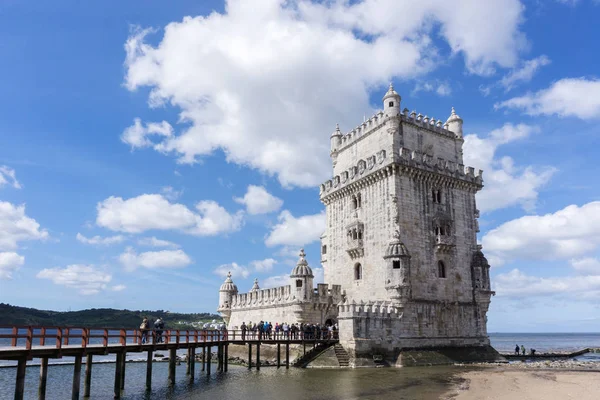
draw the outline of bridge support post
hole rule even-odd
[[[216,372],[220,372],[221,370],[221,345],[219,344],[217,344],[217,365]]]
[[[152,354],[153,356],[152,350],[148,350],[147,354],[146,367],[147,365],[146,378],[146,391],[151,391],[152,383],[152,366],[153,368],[152,359]]]
[[[120,386],[120,390],[124,390],[125,388],[125,382],[126,362],[126,352],[123,352],[122,354],[121,367],[121,373]]]
[[[203,372],[205,371],[206,363],[206,346],[203,346],[202,349],[202,364],[201,371]]]
[[[190,349],[189,363],[190,367],[190,381],[193,381],[195,376],[195,366],[196,362],[195,357],[195,352],[196,348],[194,347]]]
[[[168,350],[170,351],[169,358],[169,368],[168,377],[169,385],[175,385],[176,363],[176,348],[174,347]]]
[[[72,387],[72,400],[78,400],[80,395],[81,370],[82,358],[81,354],[80,355],[75,356],[75,360]]]
[[[212,355],[211,346],[208,346],[207,359],[206,361],[207,375],[210,375],[211,373],[211,361]]]
[[[91,382],[92,366],[92,362],[93,358],[92,354],[87,354],[86,357],[85,379],[84,382],[84,397],[90,397],[91,389]]]
[[[280,343],[278,343],[277,346],[277,368],[280,368],[281,364],[281,354]]]
[[[47,379],[48,367],[48,357],[44,357],[41,359],[40,374],[38,393],[38,399],[41,400],[45,400],[46,394]]]
[[[26,366],[27,358],[20,358],[18,361],[16,381],[14,400],[23,400],[24,394],[25,378],[26,370]]]
[[[228,344],[224,345],[224,371],[227,372],[228,370]]]
[[[191,356],[191,348],[188,348],[187,351],[186,369],[186,375],[190,375],[191,371],[191,364],[190,360]]]
[[[248,343],[248,367],[249,371],[251,369],[252,359],[252,344],[250,343]]]
[[[256,346],[256,369],[259,370],[260,370],[260,341]]]
[[[121,365],[122,359],[123,361],[122,353],[116,353],[115,377],[114,382],[114,399],[120,399],[121,395],[120,387],[121,387],[120,381],[121,379],[121,371],[122,373]]]
[[[286,345],[286,369],[289,369],[289,342],[287,342]]]

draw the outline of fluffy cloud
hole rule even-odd
[[[513,160],[506,156],[500,159],[494,158],[497,148],[502,145],[527,137],[531,134],[538,131],[537,127],[521,124],[517,125],[505,124],[502,128],[494,130],[484,139],[476,135],[466,135],[464,146],[464,164],[484,170],[484,189],[477,196],[478,207],[482,212],[486,212],[519,204],[529,211],[534,209],[540,187],[547,183],[556,170],[550,167],[536,168],[529,166],[523,168],[515,166]],[[512,190],[505,190],[508,186]]]
[[[519,298],[528,298],[534,296],[542,296],[573,297],[581,299],[600,299],[600,275],[582,276],[538,277],[528,275],[517,269],[515,269],[505,274],[501,274],[495,277],[492,282],[493,288],[499,296]]]
[[[232,272],[232,276],[240,276],[247,279],[251,272],[258,272],[258,273],[270,271],[277,262],[277,261],[271,258],[267,258],[269,259],[251,261],[247,266],[241,265],[234,262],[220,265],[213,270],[213,273],[220,276],[226,276],[228,272]]]
[[[261,287],[263,289],[276,287],[285,286],[290,284],[290,274],[283,274],[285,275],[280,275],[268,277],[262,282]],[[323,268],[312,268],[314,277],[313,283],[316,285],[318,283],[322,283],[324,280],[324,273]]]
[[[296,218],[287,210],[283,210],[278,217],[278,223],[272,229],[265,241],[266,246],[286,245],[299,246],[308,244],[319,239],[325,230],[326,226],[325,213],[323,212],[317,214],[304,216]]]
[[[600,118],[600,80],[596,80],[581,78],[566,78],[553,83],[549,88],[541,90],[535,93],[529,93],[523,96],[510,99],[496,104],[495,109],[506,108],[519,109],[530,115],[557,115],[561,117],[576,117],[582,119],[589,119]]]
[[[267,192],[265,188],[260,186],[249,185],[246,193],[243,198],[236,198],[234,199],[237,203],[244,204],[248,213],[252,215],[271,213],[279,210],[283,204],[283,200],[276,197]]]
[[[381,88],[393,77],[409,78],[420,75],[434,67],[440,56],[431,36],[442,37],[454,52],[464,55],[467,68],[472,72],[485,74],[493,72],[494,66],[513,67],[524,42],[520,29],[523,7],[518,0],[502,0],[455,2],[428,0],[416,3],[406,0],[367,0],[360,2],[336,1],[316,4],[305,0],[228,0],[223,14],[214,12],[208,16],[190,17],[168,24],[156,47],[145,40],[151,30],[134,30],[125,45],[126,86],[129,90],[150,87],[149,103],[152,107],[168,104],[180,110],[178,132],[173,134],[157,134],[138,120],[123,135],[128,144],[139,147],[151,147],[162,153],[175,155],[180,163],[193,163],[219,149],[224,151],[228,161],[257,169],[269,175],[275,175],[284,186],[313,186],[325,180],[330,169],[328,132],[323,131],[339,122],[346,126],[354,126],[365,112],[370,112],[369,95],[371,90]]]
[[[0,188],[7,184],[11,186],[16,189],[21,189],[22,186],[16,178],[15,170],[7,166],[3,165],[0,168]]]
[[[543,55],[531,60],[525,61],[521,67],[513,70],[501,79],[499,83],[507,92],[514,88],[517,84],[530,81],[538,70],[542,67],[550,64],[550,60],[547,56]]]
[[[525,216],[505,223],[487,233],[481,240],[485,250],[497,260],[502,261],[517,259],[539,259],[543,260],[562,259],[581,256],[589,253],[600,247],[600,202],[591,202],[579,207],[575,205],[571,205],[554,213],[540,216]]]
[[[96,223],[100,226],[116,231],[132,233],[140,233],[151,229],[162,230],[176,230],[199,236],[209,236],[236,231],[241,228],[243,213],[230,214],[222,207],[213,201],[201,201],[196,204],[196,212],[191,211],[184,205],[176,203],[171,203],[160,194],[145,194],[134,198],[124,200],[120,197],[112,196],[97,204],[97,216]]]
[[[91,265],[79,265],[75,264],[63,268],[55,267],[57,268],[43,269],[37,274],[37,278],[51,280],[53,283],[78,290],[80,294],[87,295],[96,294],[105,289],[112,279],[111,275],[98,269]]]
[[[12,273],[19,269],[24,263],[24,257],[14,252],[0,252],[0,280],[5,279],[12,279]]]
[[[413,95],[422,92],[434,92],[440,96],[449,96],[452,92],[450,85],[446,82],[421,82],[416,84],[412,92]]]
[[[132,149],[136,148],[140,148],[153,146],[153,142],[148,138],[152,136],[167,137],[173,136],[173,130],[171,126],[168,122],[164,121],[160,123],[148,123],[144,126],[139,118],[135,118],[133,125],[125,129],[125,130],[121,136],[121,141],[130,145]]]
[[[272,258],[268,258],[268,259],[252,261],[250,265],[255,271],[260,272],[264,272],[272,270],[273,266],[278,262]]]
[[[88,238],[81,234],[77,232],[76,239],[80,242],[85,244],[98,245],[109,245],[121,243],[125,240],[125,237],[121,235],[112,236],[108,237],[95,236],[90,238]]]
[[[177,244],[166,240],[159,239],[155,237],[144,237],[146,238],[142,238],[137,241],[138,245],[152,247],[163,247],[176,248],[181,247]]]
[[[126,270],[132,271],[139,267],[151,269],[168,268],[181,268],[189,265],[192,261],[188,255],[182,250],[167,250],[144,252],[138,254],[133,248],[129,247],[119,256],[119,260]]]
[[[126,288],[126,286],[122,284],[117,285],[113,286],[109,289],[112,291],[116,291],[116,292],[125,290]]]
[[[576,259],[570,260],[571,267],[581,274],[600,275],[600,260],[595,258],[587,257],[588,258]]]
[[[46,230],[40,229],[40,225],[36,221],[25,214],[25,205],[16,206],[8,202],[4,202],[0,201],[0,250],[13,250],[17,248],[20,241],[33,240],[44,240],[49,236]]]

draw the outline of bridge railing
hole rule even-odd
[[[228,340],[233,341],[238,341],[242,340],[247,341],[278,341],[301,340],[305,341],[324,340],[338,340],[338,330],[330,331],[326,330],[305,332],[307,331],[281,331],[261,332],[257,330],[247,330],[245,331],[237,329],[237,330],[227,330]]]
[[[110,345],[135,345],[195,343],[212,342],[226,339],[227,335],[226,331],[208,330],[153,329],[96,328],[76,327],[41,326],[0,326],[0,347],[25,347],[28,351],[34,346],[52,347],[60,349],[64,346],[80,345],[82,347],[92,346],[96,347],[101,346],[106,347]]]

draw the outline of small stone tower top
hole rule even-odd
[[[258,285],[258,280],[259,279],[255,278],[253,286],[250,291],[251,292],[255,292],[260,290],[259,283]]]
[[[301,248],[299,256],[300,257],[296,266],[293,270],[290,276],[292,278],[314,277],[312,270],[309,266],[305,258],[306,255],[303,248],[302,250]]]
[[[462,138],[463,136],[463,121],[461,117],[457,114],[456,113],[454,107],[452,107],[451,114],[447,121],[445,125],[447,125],[449,130],[455,133],[456,137],[458,138]]]
[[[330,140],[331,141],[330,156],[334,159],[334,161],[337,156],[337,150],[341,145],[342,134],[339,127],[339,124],[336,124],[336,128],[334,132],[332,134]]]
[[[226,279],[220,288],[220,292],[230,292],[235,293],[239,292],[237,287],[232,280],[231,276],[232,278],[231,272],[228,272]]]
[[[387,116],[396,116],[400,114],[401,96],[394,90],[392,82],[383,98],[383,102],[384,112]]]

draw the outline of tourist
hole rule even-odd
[[[521,344],[521,349],[523,357],[525,354],[526,356],[526,349],[523,344],[522,346]]]
[[[530,351],[530,353],[532,356],[536,356],[535,355],[536,350],[532,348]]]
[[[148,318],[146,317],[144,317],[142,322],[140,326],[140,328],[142,335],[142,344],[145,344],[147,340],[148,335],[149,325]]]
[[[242,336],[242,341],[245,341],[247,327],[245,323],[246,322],[242,322],[241,328]]]
[[[161,343],[163,342],[163,338],[162,336],[164,328],[164,323],[161,317],[159,317],[154,323],[154,327],[156,331],[156,343]]]
[[[284,337],[286,340],[289,339],[289,326],[285,321],[282,326],[283,334],[284,332]]]
[[[515,348],[515,355],[519,355],[520,352],[520,348],[518,344],[517,344]]]

